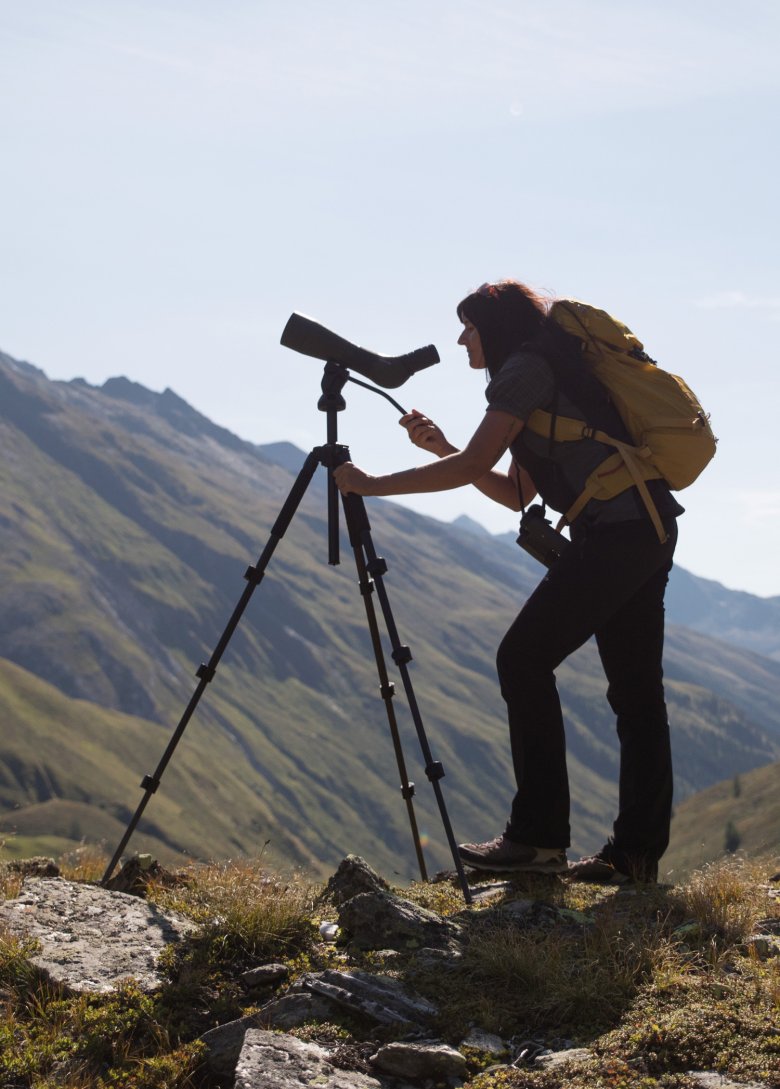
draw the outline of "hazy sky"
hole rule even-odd
[[[52,379],[85,378],[93,384],[120,373],[157,391],[169,386],[211,419],[256,443],[288,439],[306,450],[325,441],[325,417],[316,410],[323,365],[278,346],[289,313],[307,313],[357,343],[391,355],[434,341],[443,361],[397,390],[397,400],[433,414],[457,445],[468,439],[484,412],[484,380],[466,368],[454,304],[483,280],[513,275],[552,292],[593,301],[626,320],[661,364],[686,378],[709,411],[721,443],[716,458],[701,480],[684,494],[678,561],[693,572],[760,595],[780,595],[780,489],[777,466],[780,310],[778,203],[780,5],[773,1],[503,0],[269,3],[264,0],[0,0],[1,273],[0,349],[39,365]],[[349,385],[339,433],[357,463],[371,471],[388,471],[426,460],[407,441],[387,402]],[[465,512],[496,531],[515,527],[515,516],[468,489],[409,499],[409,505],[446,520]],[[270,527],[258,524],[259,545]]]

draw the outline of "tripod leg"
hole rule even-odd
[[[446,836],[466,904],[472,903],[472,897],[459,854],[444,800],[440,782],[444,775],[442,764],[433,760],[407,666],[412,657],[409,647],[401,644],[383,580],[387,567],[385,560],[377,556],[371,536],[370,526],[363,498],[352,493],[344,497],[344,511],[351,538],[367,556],[366,570],[374,581],[391,644],[393,648],[392,657],[399,669],[426,766],[425,770],[434,790]]]
[[[361,546],[358,541],[351,541],[355,558],[360,590],[365,606],[369,630],[380,682],[380,692],[384,701],[401,783],[401,792],[406,804],[414,845],[422,881],[427,882],[428,877],[412,799],[415,791],[414,784],[409,781],[402,749],[394,707],[392,701],[395,687],[389,680],[372,596],[374,585],[367,571]],[[347,517],[348,529],[350,519]]]
[[[320,462],[319,451],[312,451],[308,456],[272,528],[270,537],[256,565],[248,568],[244,575],[247,584],[208,663],[201,664],[196,672],[199,682],[154,773],[150,775],[145,775],[140,785],[145,792],[101,880],[101,884],[105,886],[109,880],[137,825],[152,795],[158,789],[162,775],[208,684],[213,680],[217,667],[255,589],[264,576],[265,569],[285,532]]]

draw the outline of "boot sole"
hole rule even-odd
[[[566,873],[568,869],[568,862],[533,863],[506,863],[488,862],[483,859],[470,858],[461,853],[460,857],[465,863],[473,868],[487,872],[503,873],[510,872],[519,872],[543,874],[551,874]]]

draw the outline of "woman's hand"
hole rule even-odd
[[[363,496],[374,495],[375,493],[372,489],[376,478],[365,472],[349,461],[334,469],[333,476],[335,483],[342,495],[346,495],[351,493]]]
[[[418,447],[429,451],[440,457],[456,452],[456,448],[450,445],[440,428],[429,418],[414,408],[412,411],[401,418],[399,422],[407,431],[411,442]]]

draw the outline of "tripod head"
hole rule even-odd
[[[356,371],[384,388],[398,388],[413,374],[438,362],[440,357],[434,345],[429,345],[400,356],[383,356],[355,345],[308,317],[297,313],[292,313],[281,335],[281,344],[302,354],[322,360],[336,363]]]

